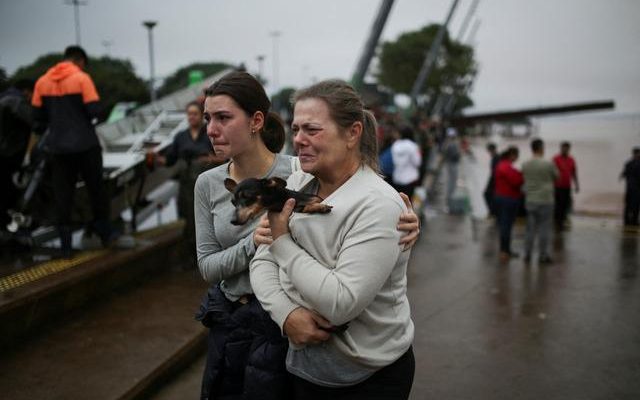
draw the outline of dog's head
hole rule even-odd
[[[252,178],[246,179],[237,184],[233,179],[227,178],[224,182],[225,188],[233,194],[232,204],[236,207],[235,216],[231,223],[235,225],[242,225],[262,212],[265,208],[262,199],[265,194],[274,189],[284,189],[287,183],[282,179],[275,177],[262,179]]]

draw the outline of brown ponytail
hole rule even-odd
[[[363,131],[361,139],[360,148],[363,163],[371,167],[374,171],[379,172],[378,144],[377,137],[377,122],[372,112],[368,110],[363,110],[364,116]]]
[[[265,145],[271,152],[276,153],[281,151],[285,142],[285,130],[283,121],[277,113],[272,112],[268,112],[265,119],[264,128],[261,136]]]

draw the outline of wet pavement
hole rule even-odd
[[[640,266],[640,235],[619,230],[605,220],[573,217],[573,229],[555,236],[552,255],[555,261],[551,266],[538,266],[535,259],[529,267],[520,259],[513,259],[506,266],[498,263],[498,240],[495,228],[487,221],[472,223],[471,218],[440,215],[429,220],[420,241],[414,250],[408,276],[410,301],[416,326],[415,350],[417,363],[412,399],[640,399],[640,283],[637,278]],[[514,231],[514,249],[522,249],[524,226],[520,222]]]

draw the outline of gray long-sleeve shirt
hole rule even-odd
[[[224,180],[229,177],[229,162],[200,174],[195,185],[195,197],[194,204],[197,252],[199,269],[204,279],[212,284],[220,283],[220,287],[230,301],[235,301],[243,295],[253,293],[249,277],[249,264],[255,253],[255,247],[252,235],[260,219],[256,218],[244,225],[235,226],[230,223],[234,216],[234,207],[231,203],[232,195],[224,186]],[[292,173],[293,157],[277,154],[273,164],[265,177],[279,177],[285,179]]]

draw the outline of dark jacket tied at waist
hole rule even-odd
[[[201,396],[201,400],[218,399],[287,399],[291,397],[289,375],[286,370],[285,361],[289,342],[281,334],[279,327],[271,319],[254,296],[250,297],[248,303],[232,302],[227,299],[216,284],[208,290],[201,303],[196,319],[209,328],[207,361],[204,373]]]

